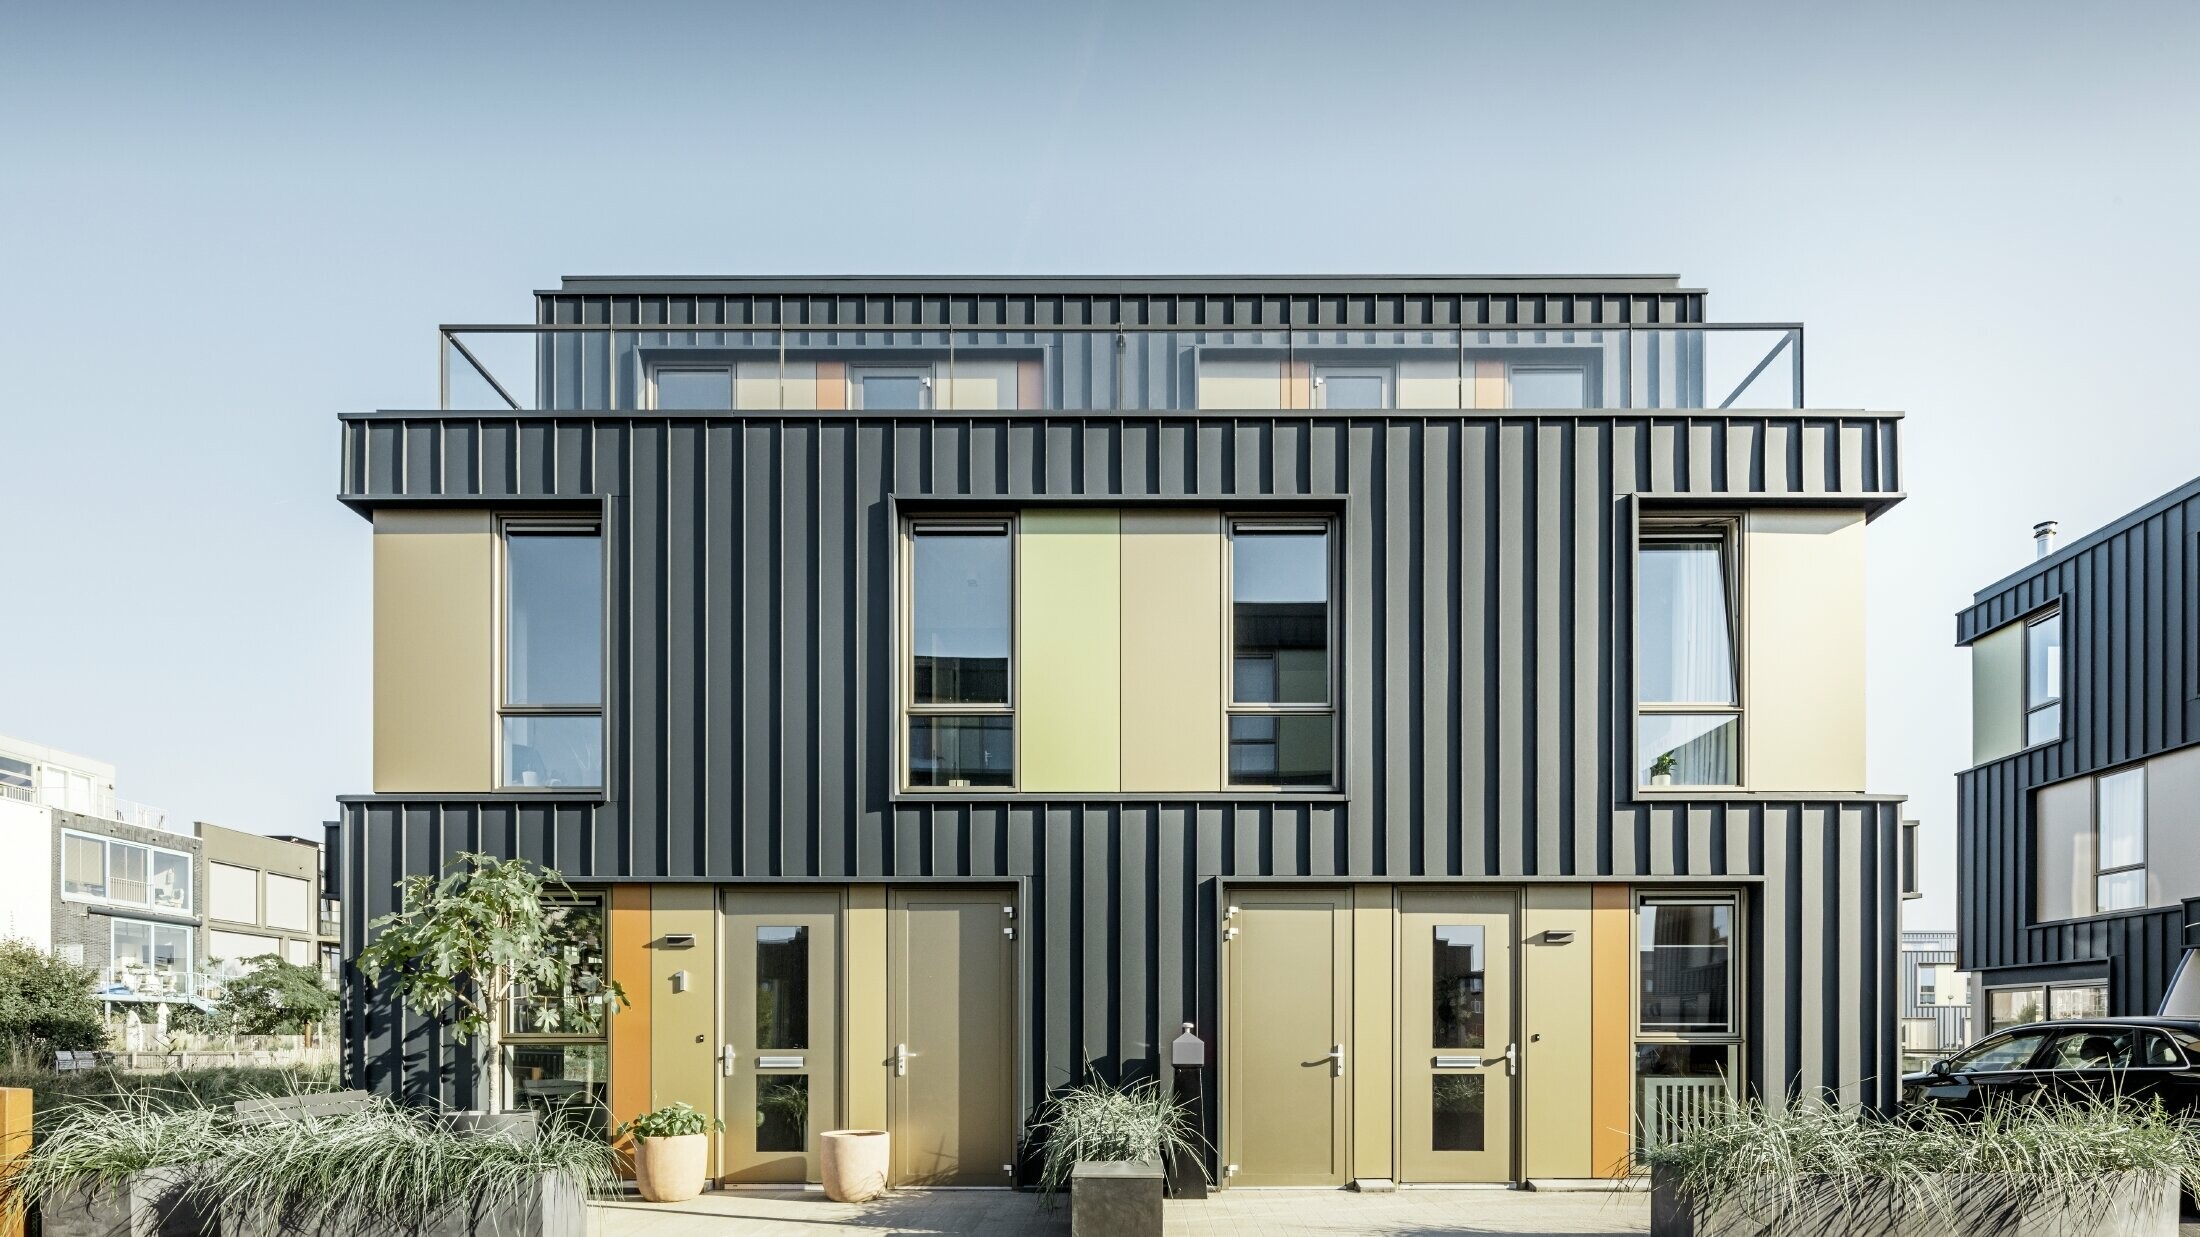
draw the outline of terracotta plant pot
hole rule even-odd
[[[635,1140],[634,1164],[637,1187],[643,1199],[654,1202],[682,1202],[698,1197],[706,1183],[706,1166],[709,1137],[706,1133],[658,1138],[639,1138]]]
[[[821,1133],[821,1175],[824,1192],[832,1200],[842,1202],[864,1202],[886,1192],[889,1161],[889,1134],[881,1130],[840,1130]]]

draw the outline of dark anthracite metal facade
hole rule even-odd
[[[2153,1014],[2185,948],[2183,908],[2160,908],[2044,924],[2034,923],[2032,817],[2035,790],[2200,741],[2200,483],[2197,479],[1975,594],[1973,606],[1956,616],[1959,645],[2056,603],[2063,611],[2065,690],[2062,739],[1975,767],[1959,774],[1958,897],[1961,959],[1987,987],[2106,975],[2111,1014]]]
[[[571,504],[603,512],[610,588],[610,788],[601,801],[547,802],[530,794],[348,798],[334,835],[349,942],[394,904],[396,878],[433,869],[461,848],[525,855],[580,881],[997,878],[1018,883],[1026,910],[1024,1094],[1068,1081],[1087,1058],[1104,1071],[1145,1069],[1182,1021],[1216,1026],[1218,896],[1223,884],[1258,880],[1609,879],[1738,885],[1750,890],[1744,994],[1750,1080],[1777,1098],[1827,1088],[1862,1103],[1890,1102],[1896,1056],[1899,800],[1861,795],[1802,801],[1756,796],[1632,799],[1627,613],[1634,512],[1669,499],[1715,509],[1796,503],[1880,510],[1901,496],[1896,416],[1861,413],[1266,412],[369,414],[343,418],[342,498],[355,507],[468,504],[510,509]],[[892,547],[897,507],[1077,503],[1324,507],[1342,513],[1344,790],[1328,795],[897,795],[893,778]],[[346,1061],[356,1082],[461,1104],[472,1101],[459,1050],[430,1023],[353,1000]],[[545,293],[544,317],[563,316],[570,297]],[[617,312],[601,297],[573,312]]]

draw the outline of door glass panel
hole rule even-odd
[[[1435,939],[1432,955],[1433,987],[1433,1048],[1479,1048],[1485,1043],[1485,978],[1486,958],[1483,927],[1471,925],[1439,925],[1434,928]],[[1479,1146],[1479,1118],[1477,1114],[1476,1150]],[[1475,1109],[1479,1115],[1479,1097]]]
[[[1436,1074],[1431,1077],[1432,1098],[1431,1143],[1435,1151],[1480,1151],[1485,1149],[1485,1104],[1486,1076],[1479,1074]]]
[[[760,926],[756,929],[757,947],[756,1047],[760,1050],[808,1049],[809,964],[807,927]]]
[[[756,1147],[759,1152],[801,1152],[805,1151],[809,1085],[807,1074],[762,1074],[757,1079]]]

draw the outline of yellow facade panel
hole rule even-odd
[[[1579,1179],[1596,1175],[1592,1160],[1592,1074],[1581,1065],[1592,1058],[1592,928],[1590,887],[1582,885],[1528,886],[1524,891],[1521,957],[1523,1046],[1522,1173],[1527,1178]]]
[[[848,889],[844,934],[846,961],[844,972],[843,1020],[846,1028],[844,1086],[847,1129],[886,1130],[889,1081],[887,1059],[892,1055],[887,1004],[888,915],[885,886],[859,884]]]
[[[1018,553],[1018,677],[1016,696],[1021,787],[1028,790],[1114,792],[1121,788],[1121,515],[1116,509],[1032,509],[1021,514]]]
[[[1393,1055],[1398,1033],[1393,1020],[1394,1003],[1396,922],[1394,889],[1390,886],[1360,885],[1353,888],[1353,1046],[1358,1059],[1352,1098],[1351,1177],[1357,1180],[1395,1179],[1393,1137],[1397,1116],[1393,1079]]]
[[[1753,790],[1788,792],[1861,792],[1865,785],[1864,640],[1865,591],[1864,516],[1861,511],[1759,509],[1748,514],[1743,551],[1743,573],[1747,582],[1747,743],[1744,775]]]
[[[1622,1178],[1628,1176],[1632,1125],[1630,1040],[1632,1023],[1631,900],[1629,887],[1620,883],[1591,886],[1590,935],[1591,966],[1590,1055],[1590,1176]]]
[[[374,706],[373,789],[378,793],[430,791],[485,791],[493,789],[495,726],[495,602],[497,577],[493,518],[486,511],[376,511],[373,542]]]
[[[1224,635],[1223,525],[1220,512],[1212,509],[1126,509],[1122,514],[1121,786],[1125,792],[1212,792],[1223,787]]]
[[[652,888],[649,999],[652,1058],[650,1064],[651,1108],[682,1101],[707,1114],[720,1115],[717,1059],[720,961],[716,904],[718,888],[707,884],[665,884]],[[693,944],[675,949],[667,945],[671,934],[690,934]],[[709,1163],[718,1163],[714,1148]]]

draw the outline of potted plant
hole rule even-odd
[[[444,1018],[459,1043],[478,1043],[477,1072],[486,1092],[480,1112],[457,1115],[461,1128],[490,1129],[533,1126],[534,1113],[511,1113],[510,1086],[501,1048],[508,1018],[525,1018],[531,1030],[550,1031],[589,1025],[628,1003],[622,988],[588,964],[604,955],[595,920],[572,915],[573,892],[555,870],[472,852],[456,855],[443,877],[412,876],[403,883],[401,909],[373,920],[356,964],[370,983],[388,975],[397,998],[415,1009]]]
[[[723,1122],[700,1112],[685,1102],[676,1102],[641,1115],[619,1126],[614,1136],[634,1138],[633,1162],[637,1187],[644,1199],[654,1202],[685,1202],[701,1193],[707,1181],[708,1135],[724,1130]]]
[[[1071,1231],[1074,1237],[1144,1237],[1162,1232],[1163,1159],[1181,1152],[1195,1162],[1204,1162],[1202,1142],[1189,1108],[1150,1078],[1120,1088],[1098,1078],[1049,1097],[1027,1126],[1027,1139],[1040,1145],[1039,1190],[1046,1201],[1066,1186],[1071,1191]]]
[[[1671,786],[1678,763],[1676,753],[1669,750],[1656,757],[1650,768],[1652,786]]]

